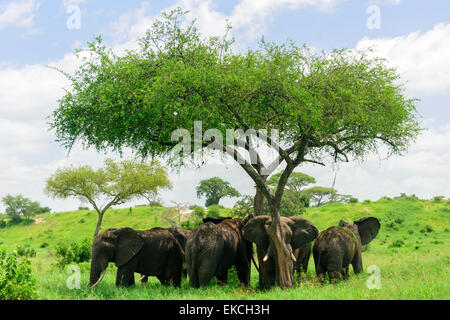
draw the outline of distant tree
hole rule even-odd
[[[297,192],[301,192],[305,186],[316,182],[315,178],[301,172],[293,172],[289,178],[286,184],[286,188]],[[273,175],[267,180],[267,184],[272,187],[276,188],[282,175],[282,171],[278,173]]]
[[[315,206],[319,207],[327,203],[331,202],[336,195],[337,195],[337,190],[336,190],[332,188],[317,186],[316,186],[306,189],[301,193],[306,196],[307,196],[310,200]]]
[[[155,176],[161,175],[165,170],[158,161],[153,161],[149,163],[132,160],[127,160],[116,162],[108,158],[105,162],[105,167],[95,170],[88,166],[71,166],[59,169],[47,180],[45,192],[53,198],[66,199],[73,197],[78,198],[80,201],[90,203],[98,214],[98,219],[97,226],[95,230],[94,237],[98,234],[101,227],[104,214],[110,207],[123,204],[137,198],[141,198],[147,192],[155,190],[161,186],[161,181],[163,181],[163,187],[167,185],[165,180],[156,179]]]
[[[46,207],[41,207],[40,203],[36,201],[33,201],[21,195],[14,196],[8,195],[3,197],[2,201],[6,208],[5,212],[8,217],[14,222],[18,222],[24,218],[29,220],[33,215],[38,214],[49,212],[52,210]]]
[[[206,197],[206,201],[205,206],[208,207],[212,205],[218,204],[221,199],[225,197],[239,197],[240,193],[230,185],[230,183],[225,181],[218,177],[214,177],[206,180],[202,180],[196,189],[198,198]]]

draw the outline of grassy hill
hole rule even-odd
[[[374,202],[369,201],[352,204],[335,203],[318,208],[309,208],[304,216],[314,222],[320,231],[337,224],[342,219],[349,222],[365,216],[375,216],[381,221],[381,229],[379,234],[363,253],[364,266],[376,265],[380,268],[382,289],[378,290],[368,290],[366,282],[370,275],[366,273],[355,275],[352,270],[350,279],[335,285],[321,284],[315,280],[313,259],[311,258],[307,274],[297,278],[295,287],[288,290],[275,289],[264,292],[257,290],[258,275],[256,270],[252,270],[251,287],[246,289],[241,288],[235,278],[231,277],[229,285],[219,288],[214,280],[209,288],[196,290],[189,288],[187,279],[183,280],[182,288],[162,287],[156,279],[152,279],[145,288],[139,284],[134,288],[125,289],[114,287],[115,267],[111,263],[104,281],[95,289],[84,289],[89,277],[89,263],[80,264],[82,283],[82,290],[69,290],[66,285],[67,278],[71,275],[56,267],[55,248],[60,241],[79,241],[92,238],[98,215],[93,211],[78,211],[39,215],[33,224],[8,226],[0,231],[0,246],[6,246],[10,248],[27,245],[36,250],[37,254],[31,261],[36,277],[40,299],[301,299],[450,299],[450,201],[420,200],[414,197],[396,199],[384,199]],[[102,230],[112,227],[131,227],[137,229],[147,229],[158,226],[167,227],[168,223],[162,218],[167,208],[157,207],[140,207],[131,209],[113,209],[107,212],[103,221]],[[230,210],[224,209],[222,215],[227,216]]]

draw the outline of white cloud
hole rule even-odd
[[[35,15],[35,12],[38,8],[38,3],[34,0],[24,0],[22,1],[12,1],[5,5],[0,5],[0,30],[9,26],[24,27],[32,27]]]
[[[397,67],[404,80],[408,80],[407,89],[410,93],[417,94],[434,94],[444,92],[450,88],[450,23],[441,23],[436,25],[433,29],[426,32],[417,31],[407,35],[390,38],[383,38],[373,39],[365,38],[359,41],[356,48],[361,49],[373,46],[376,51],[376,55],[387,58],[391,65]]]

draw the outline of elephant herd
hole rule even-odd
[[[97,235],[93,242],[89,287],[95,287],[100,283],[110,262],[114,262],[117,267],[116,286],[134,286],[134,273],[142,274],[141,282],[145,283],[149,276],[156,276],[163,285],[180,286],[183,276],[189,275],[190,287],[197,288],[207,286],[212,278],[216,277],[219,284],[226,284],[229,269],[234,265],[240,283],[245,286],[249,286],[252,260],[259,273],[259,287],[266,290],[278,283],[277,261],[275,245],[266,231],[272,220],[269,216],[249,216],[245,218],[207,218],[203,220],[204,224],[191,231],[178,228],[157,228],[141,231],[137,231],[130,228],[109,229]],[[302,217],[281,217],[280,221],[283,240],[291,255],[289,262],[289,272],[306,272],[312,250],[317,277],[324,281],[326,273],[332,282],[340,278],[347,279],[350,263],[355,273],[359,273],[363,270],[362,261],[362,246],[368,243],[377,236],[380,226],[379,220],[371,216],[360,219],[351,224],[341,220],[338,226],[333,226],[320,233],[312,222]],[[258,265],[254,259],[253,243],[256,243]]]

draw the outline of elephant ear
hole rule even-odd
[[[130,228],[124,228],[116,231],[118,237],[117,240],[116,250],[115,257],[115,263],[118,268],[124,265],[134,257],[141,249],[143,245],[143,240],[136,231]]]
[[[269,221],[270,217],[268,216],[256,216],[258,217],[251,218],[246,224],[243,229],[243,237],[248,241],[255,243],[262,248],[266,248],[269,244],[265,228],[266,223]]]
[[[354,224],[356,224],[358,228],[358,232],[360,236],[362,245],[365,245],[371,242],[377,235],[379,231],[380,227],[380,223],[378,219],[373,217],[366,217],[360,219],[356,221],[354,221]]]
[[[313,241],[317,238],[318,234],[318,230],[314,224],[310,220],[303,218],[294,216],[296,217],[290,217],[291,222],[289,224],[293,232],[291,240],[291,245],[294,250],[304,245]]]

